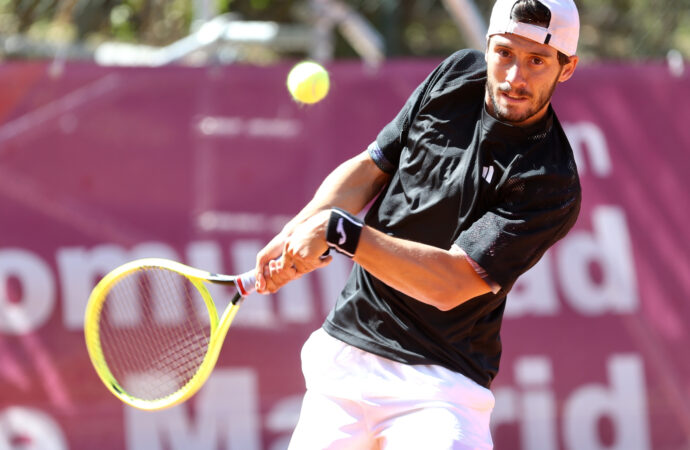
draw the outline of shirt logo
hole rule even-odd
[[[482,173],[482,177],[488,182],[486,183],[491,183],[492,178],[493,178],[494,171],[494,167],[492,166],[484,166],[483,169]]]

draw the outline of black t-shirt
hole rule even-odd
[[[528,128],[515,127],[498,121],[486,112],[484,104],[486,69],[483,53],[465,50],[455,53],[438,66],[413,93],[395,119],[386,125],[368,151],[378,166],[393,176],[365,217],[366,224],[392,236],[449,249],[455,244],[483,269],[495,288],[448,311],[443,311],[414,299],[386,285],[356,264],[323,328],[330,334],[356,347],[387,358],[409,364],[437,364],[461,373],[487,388],[498,372],[501,351],[500,330],[507,294],[518,276],[534,265],[549,247],[565,235],[575,222],[579,212],[581,191],[573,154],[566,137],[551,107],[544,120]]]

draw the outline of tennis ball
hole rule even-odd
[[[290,93],[296,101],[307,104],[313,104],[323,99],[328,92],[330,84],[328,73],[325,68],[317,63],[309,61],[297,63],[290,71],[287,78],[287,86]]]

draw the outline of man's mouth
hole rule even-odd
[[[507,101],[512,102],[521,102],[526,101],[528,100],[528,96],[514,93],[504,92],[502,90],[501,94]]]

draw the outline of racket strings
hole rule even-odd
[[[114,285],[105,300],[99,323],[100,338],[104,359],[114,378],[130,396],[144,400],[156,400],[173,394],[185,386],[196,374],[208,350],[211,330],[208,314],[204,306],[203,299],[197,288],[184,276],[176,272],[162,268],[150,267],[125,276]]]

